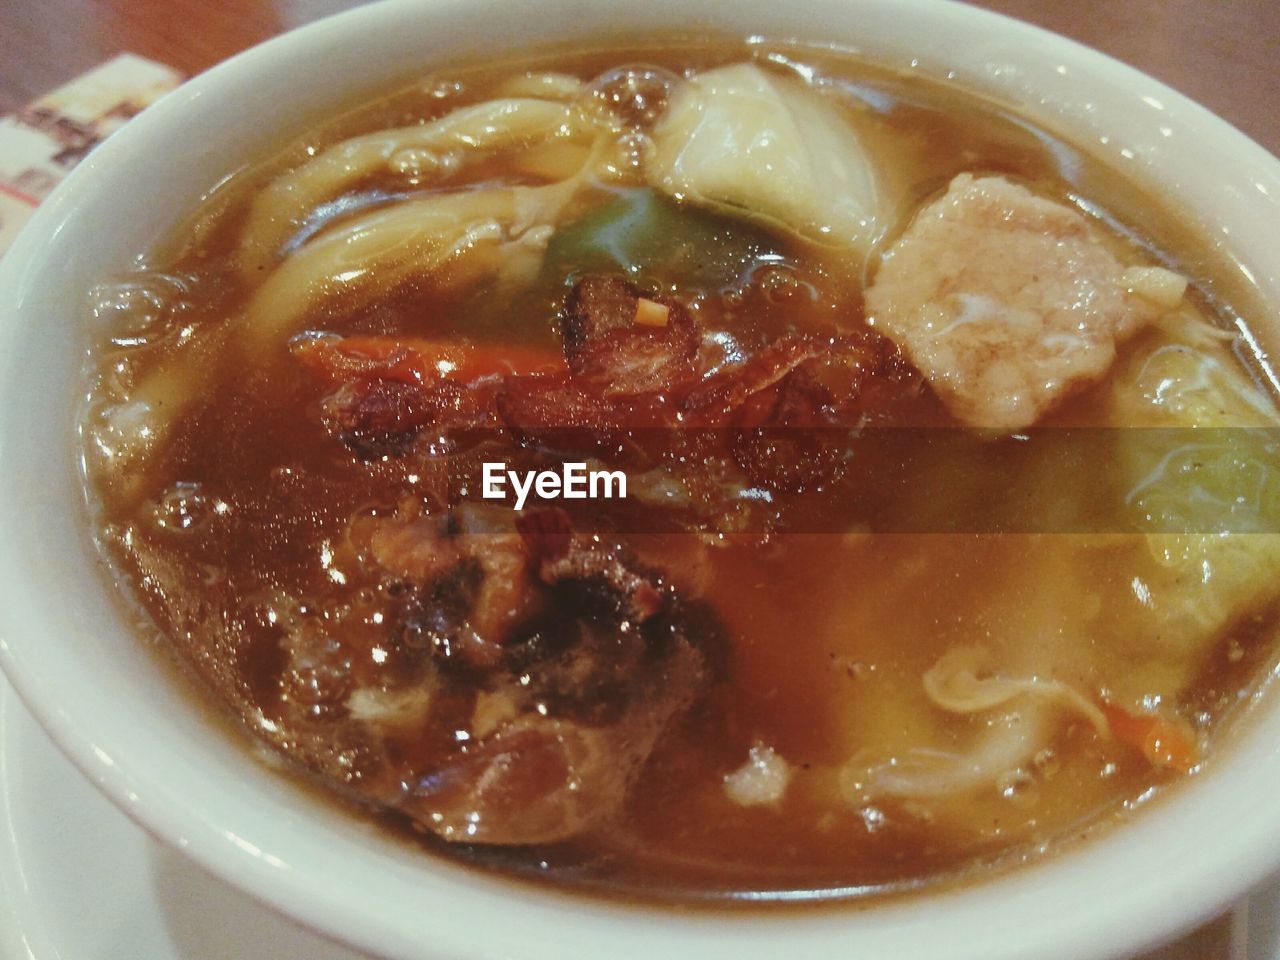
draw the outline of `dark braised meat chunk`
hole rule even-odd
[[[592,276],[578,281],[571,290],[561,314],[561,334],[566,358],[573,373],[580,373],[585,365],[588,350],[611,335],[631,330],[635,320],[639,291],[631,284],[617,276]]]
[[[589,450],[609,447],[618,435],[633,427],[662,424],[666,417],[665,405],[606,400],[565,377],[535,377],[508,378],[496,401],[497,410],[503,423],[517,442],[528,445],[541,445],[552,449]]]
[[[527,514],[517,532],[508,513],[471,512],[432,517],[405,505],[395,516],[373,520],[354,535],[395,585],[399,613],[387,624],[387,646],[410,645],[434,661],[442,711],[457,711],[459,703],[470,703],[469,714],[432,713],[425,721],[466,732],[466,737],[428,763],[394,771],[404,788],[394,804],[422,827],[448,840],[493,844],[533,844],[560,841],[602,825],[618,813],[630,785],[666,728],[689,707],[710,680],[703,648],[710,621],[689,618],[681,600],[659,573],[642,567],[624,547],[573,534],[563,514]]]
[[[452,381],[442,380],[430,385],[386,379],[356,380],[344,386],[323,402],[324,419],[331,432],[360,458],[366,460],[403,456],[426,428],[445,430],[467,427],[481,427],[492,421],[478,394]]]
[[[695,362],[699,343],[698,327],[688,308],[674,299],[645,296],[638,288],[617,276],[593,276],[580,280],[569,295],[560,318],[565,357],[576,383],[607,398],[668,391],[686,384],[696,376]]]
[[[733,458],[755,485],[799,495],[825,486],[840,478],[863,430],[894,423],[910,423],[920,411],[911,407],[923,397],[924,383],[883,338],[844,335],[824,343],[807,340],[781,340],[755,355],[730,376],[713,378],[688,402],[708,419],[729,424],[726,434]]]
[[[643,624],[662,611],[666,600],[660,575],[637,572],[628,562],[620,547],[608,547],[592,540],[577,540],[572,542],[562,556],[544,559],[539,567],[540,578],[548,584],[580,583],[588,587],[595,586],[608,594],[616,606],[616,613],[627,622]]]
[[[754,354],[741,363],[724,369],[703,381],[684,398],[682,408],[710,423],[719,422],[739,411],[744,404],[781,383],[808,362],[823,356],[825,352],[840,349],[854,349],[852,345],[832,338],[825,342],[815,338],[787,337],[777,341]]]
[[[419,515],[404,507],[400,516],[377,522],[368,536],[369,553],[381,568],[394,576],[402,599],[398,638],[416,648],[428,650],[442,662],[463,663],[482,671],[498,665],[502,647],[517,629],[542,609],[545,599],[533,586],[528,553],[521,536],[510,530],[461,532],[453,515]]]

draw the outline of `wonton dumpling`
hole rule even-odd
[[[804,236],[823,243],[852,246],[866,252],[878,232],[876,179],[868,158],[847,119],[819,94],[796,80],[769,74],[751,64],[739,64],[700,73],[676,89],[665,115],[653,132],[654,146],[648,165],[649,181],[667,193],[702,205],[721,206],[784,226]]]
[[[955,176],[945,195],[922,208],[904,234],[885,254],[865,300],[870,321],[902,348],[956,417],[971,426],[1016,430],[1029,426],[1071,393],[1105,375],[1115,358],[1117,344],[1169,311],[1182,297],[1183,280],[1167,271],[1151,270],[1137,276],[1145,288],[1157,287],[1162,303],[1132,292],[1125,268],[1099,240],[1083,214],[1064,204],[1040,197],[1003,177]],[[1173,286],[1172,296],[1164,295],[1162,279]]]

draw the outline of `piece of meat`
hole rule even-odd
[[[521,845],[553,843],[572,837],[613,812],[624,798],[631,768],[615,752],[610,731],[586,728],[570,722],[537,717],[528,717],[506,724],[471,751],[421,777],[406,795],[402,808],[418,822],[446,841],[496,845]]]
[[[576,378],[544,377],[508,378],[496,400],[498,415],[516,443],[529,450],[550,454],[557,460],[600,459],[612,468],[633,471],[647,469],[676,436],[669,428],[678,424],[680,410],[671,396],[651,393],[628,397],[606,397],[581,387]]]
[[[920,390],[920,375],[905,364],[895,346],[871,330],[848,334],[781,338],[738,364],[723,368],[682,400],[689,423],[722,428],[734,461],[742,468],[753,485],[796,494],[819,488],[838,479],[860,429],[871,424],[914,422],[917,418],[913,403]]]
[[[489,672],[503,664],[503,646],[539,604],[541,597],[528,589],[523,576],[523,566],[518,573],[510,569],[503,554],[499,551],[483,562],[471,555],[462,556],[457,563],[423,585],[412,585],[402,593],[400,610],[392,623],[404,646],[425,650],[441,664],[470,671]]]
[[[606,397],[623,397],[671,391],[691,382],[696,377],[696,339],[638,327],[634,330],[611,335],[588,352],[576,380]]]
[[[561,511],[539,511],[525,516],[518,531],[495,527],[495,515],[456,512],[445,517],[427,516],[408,502],[394,516],[365,518],[349,538],[393,577],[402,611],[388,623],[388,648],[407,644],[425,649],[439,670],[441,703],[469,702],[484,724],[427,764],[380,774],[380,785],[393,776],[405,785],[395,804],[421,826],[447,840],[491,844],[554,843],[599,825],[617,815],[630,785],[667,725],[688,707],[706,681],[708,660],[699,646],[711,627],[687,614],[660,574],[640,566],[622,546],[574,535]],[[445,729],[464,729],[467,721],[459,718]]]
[[[576,373],[582,369],[588,351],[592,346],[614,333],[628,330],[633,326],[639,291],[619,276],[590,276],[579,280],[573,287],[566,300],[560,319],[564,353],[571,370]]]
[[[394,379],[359,379],[346,384],[322,403],[324,421],[331,433],[360,458],[367,461],[406,455],[424,429],[435,428],[457,438],[464,429],[484,430],[496,423],[491,392],[444,379],[428,383],[407,382]]]
[[[593,276],[580,279],[568,297],[561,315],[561,329],[566,359],[577,384],[605,397],[619,397],[668,391],[694,380],[699,340],[697,324],[688,308],[676,300],[646,294],[618,276]],[[666,323],[656,328],[636,323],[638,304],[642,297],[666,307]]]
[[[396,516],[378,520],[368,538],[370,553],[378,565],[409,586],[401,590],[402,608],[395,625],[404,641],[429,652],[444,661],[459,661],[474,669],[489,670],[500,663],[502,648],[522,626],[541,612],[545,598],[535,590],[528,552],[521,535],[505,531],[481,532],[458,529],[451,515],[424,516],[411,505],[404,505]]]
[[[529,715],[506,725],[464,755],[436,769],[413,785],[401,807],[415,819],[446,841],[494,845],[548,844],[566,840],[607,823],[618,814],[636,774],[651,752],[667,718],[659,711],[617,724],[599,727]]]
[[[626,602],[601,592],[602,581],[563,580],[555,585],[556,606],[512,652],[494,694],[505,704],[495,725],[478,743],[415,779],[401,806],[415,820],[445,839],[486,844],[544,844],[564,840],[610,823],[620,812],[630,787],[668,726],[689,707],[708,679],[709,656],[700,647],[702,624],[673,605],[640,624],[630,620]]]
[[[804,363],[822,355],[824,344],[816,338],[785,337],[753,354],[741,363],[724,368],[707,379],[683,398],[682,407],[686,412],[697,414],[713,423],[732,414],[753,396],[777,384]],[[829,349],[831,344],[827,343],[824,348]]]
[[[539,568],[539,575],[546,584],[555,585],[570,580],[598,585],[608,591],[617,608],[618,616],[624,620],[638,624],[646,622],[663,610],[668,600],[669,590],[659,575],[637,569],[632,560],[617,546],[608,546],[592,538],[574,538],[561,555],[545,558]]]
[[[382,568],[407,581],[426,581],[442,574],[464,557],[460,540],[451,534],[449,516],[444,514],[424,514],[419,504],[407,500],[395,517],[368,521],[364,525],[373,528],[358,538],[361,543],[367,541],[371,556]]]
[[[499,426],[494,398],[504,376],[564,373],[563,358],[546,350],[506,345],[446,343],[410,337],[372,336],[341,336],[327,334],[302,337],[291,343],[292,354],[311,371],[339,388],[322,402],[323,417],[331,432],[363,460],[406,456],[423,430],[435,427],[456,441],[468,429],[481,430]]]
[[[573,540],[573,533],[569,518],[564,510],[557,508],[521,512],[515,519],[516,529],[524,540],[531,562],[537,566],[563,558],[568,554]]]
[[[570,380],[557,377],[514,377],[507,379],[496,403],[500,417],[519,442],[534,438],[544,431],[563,430],[582,435],[584,445],[596,434],[607,434],[626,427],[625,408],[618,405],[602,402],[600,398],[580,388]]]
[[[745,472],[752,483],[772,490],[800,493],[834,482],[841,475],[857,425],[842,426],[841,417],[844,397],[839,397],[805,364],[788,374],[755,410],[746,411],[751,417],[729,433],[733,459]],[[847,389],[856,396],[856,382]]]
[[[680,403],[685,422],[703,424],[818,426],[842,425],[856,428],[871,422],[890,422],[896,425],[929,421],[928,412],[918,408],[923,379],[892,341],[868,327],[853,330],[783,336],[733,364],[721,365],[683,396]]]
[[[1089,223],[1078,210],[1039,197],[1002,178],[961,175],[953,179],[946,194],[920,211],[904,236],[886,253],[866,299],[869,322],[903,349],[957,418],[972,426],[1014,430],[1029,426],[1072,391],[1104,375],[1115,358],[1116,344],[1159,316],[1164,308],[1127,290],[1121,263],[1094,236]]]

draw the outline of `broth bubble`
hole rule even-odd
[[[1045,779],[1051,778],[1057,773],[1061,766],[1061,762],[1055,751],[1050,748],[1044,748],[1036,753],[1033,758],[1033,764],[1041,777]]]
[[[1001,775],[997,782],[997,788],[1003,798],[1021,807],[1027,807],[1034,804],[1038,796],[1038,784],[1034,776],[1023,768],[1016,768]]]
[[[665,111],[672,91],[680,81],[679,77],[668,70],[650,65],[639,64],[622,66],[603,73],[588,85],[583,104],[589,114],[612,116],[626,126],[644,128],[652,127]]]
[[[295,703],[304,713],[317,718],[332,716],[340,710],[352,686],[351,670],[353,665],[342,644],[319,631],[303,628],[292,636],[291,661],[281,678],[282,699]]]
[[[146,271],[94,287],[90,295],[90,308],[93,318],[112,331],[112,344],[126,347],[146,344],[157,330],[176,315],[190,310],[191,281],[181,275],[152,271]]]
[[[153,518],[158,527],[173,532],[187,531],[204,524],[215,511],[215,506],[201,491],[200,484],[189,482],[178,482],[163,494],[153,509]]]

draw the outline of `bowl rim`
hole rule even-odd
[[[662,949],[678,955],[746,958],[799,949],[816,958],[843,955],[852,945],[915,947],[948,943],[957,956],[1055,958],[1068,944],[1074,956],[1099,958],[1141,949],[1208,918],[1280,865],[1280,809],[1268,816],[1227,800],[1224,781],[1265,791],[1280,784],[1280,749],[1250,777],[1234,754],[1199,782],[1186,784],[1151,810],[1084,849],[1065,851],[958,891],[918,894],[907,903],[805,913],[693,915],[645,904],[606,903],[556,890],[538,891],[491,878],[459,879],[459,873],[434,861],[422,870],[433,896],[444,897],[440,910],[479,913],[487,925],[477,929],[447,923],[431,929],[431,954],[453,958],[506,955],[517,942],[522,956],[551,959],[571,955],[645,956]],[[12,615],[0,611],[0,663],[23,702],[70,760],[137,823],[214,874],[287,916],[339,942],[384,955],[410,958],[425,948],[407,923],[389,931],[339,884],[279,866],[293,857],[275,856],[232,823],[207,816],[207,810],[175,804],[144,759],[130,754],[128,743],[105,742],[75,704],[58,697],[47,675],[34,667],[39,654]],[[131,142],[156,130],[189,127],[207,99],[220,97],[229,82],[313,47],[317,40],[392,28],[408,14],[460,9],[464,0],[383,0],[299,28],[246,51],[182,85],[99,147],[47,200],[0,263],[0,329],[25,310],[16,294],[26,274],[57,249],[59,229],[70,212],[97,188],[100,171],[127,157]],[[1241,133],[1174,90],[1104,55],[1036,27],[984,10],[936,0],[856,0],[851,6],[927,17],[937,26],[960,21],[998,33],[1002,44],[1019,47],[1159,101],[1178,114],[1176,123],[1227,142],[1235,165],[1280,193],[1280,162]],[[1203,797],[1206,809],[1240,811],[1234,832],[1207,830],[1203,837],[1186,838],[1152,859],[1148,835],[1195,823],[1192,796]],[[1035,931],[1008,931],[996,941],[983,940],[976,932],[1023,907],[1042,921]],[[1241,738],[1254,744],[1280,730],[1280,709],[1271,709],[1273,723],[1251,718]],[[1133,871],[1099,878],[1091,870],[1124,863],[1126,856],[1145,856],[1146,886]],[[1088,904],[1087,926],[1079,919],[1046,915],[1042,907],[1054,896],[1065,906]],[[618,935],[625,928],[644,934],[641,951],[619,948]],[[1211,875],[1217,886],[1192,879],[1181,859],[1198,853],[1200,876]],[[1037,894],[1023,877],[1054,875]],[[497,930],[495,921],[522,926],[519,938]],[[566,947],[564,923],[570,913],[576,926]],[[475,7],[497,9],[503,0],[476,0]],[[814,11],[835,0],[803,0]],[[564,0],[559,9],[571,9],[581,0]],[[1001,897],[999,912],[988,902]]]

